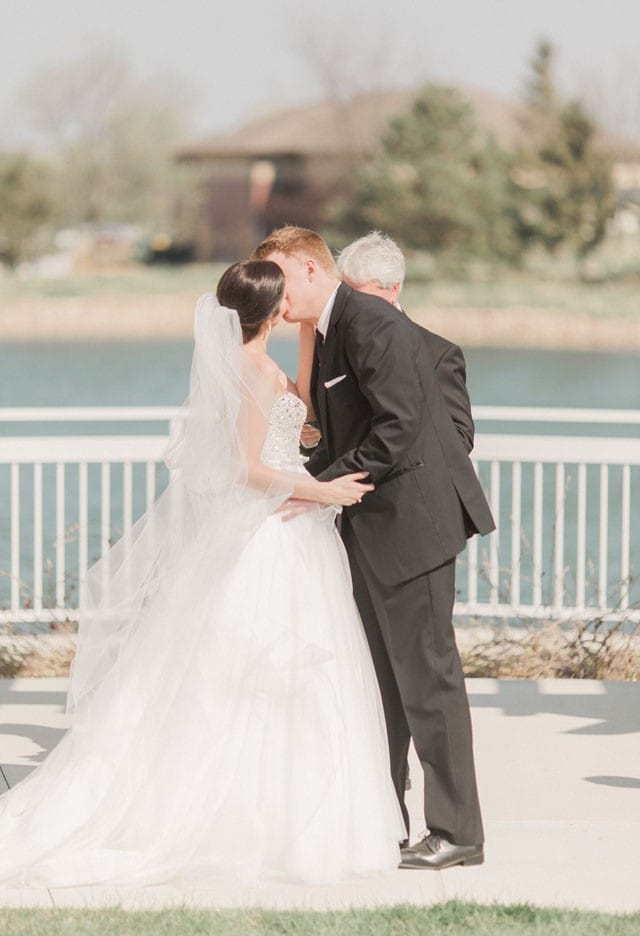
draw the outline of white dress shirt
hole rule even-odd
[[[316,331],[320,332],[324,339],[326,336],[332,311],[336,296],[340,283],[339,283],[330,296],[323,310],[316,326]]]

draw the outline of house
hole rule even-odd
[[[247,256],[254,245],[274,228],[290,222],[315,229],[323,227],[325,206],[348,189],[349,175],[357,165],[375,153],[390,117],[408,110],[420,89],[412,88],[362,93],[345,100],[326,100],[264,114],[231,131],[185,145],[176,155],[179,161],[189,164],[201,182],[202,202],[194,236],[197,258],[229,260]],[[519,103],[490,93],[473,89],[462,89],[474,110],[479,127],[493,135],[506,149],[513,148],[522,134]],[[622,160],[616,170],[620,185],[625,185],[634,172],[640,172],[640,144],[619,146]]]

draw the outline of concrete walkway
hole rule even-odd
[[[117,903],[129,908],[152,908],[176,904],[217,907],[247,905],[284,908],[334,908],[397,903],[428,904],[454,898],[493,902],[518,902],[609,911],[640,911],[640,683],[605,683],[593,681],[538,681],[468,680],[475,732],[477,765],[487,833],[486,860],[484,866],[450,869],[444,872],[402,871],[320,887],[268,884],[250,888],[219,883],[193,888],[173,885],[139,888],[18,889],[0,887],[0,906],[100,906]],[[0,680],[0,786],[12,786],[42,761],[64,732],[65,679]],[[411,761],[413,788],[408,795],[415,837],[421,829],[422,782],[416,758]]]

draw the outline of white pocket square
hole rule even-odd
[[[346,378],[347,374],[344,374],[325,382],[324,385],[325,389],[328,389],[334,386]]]

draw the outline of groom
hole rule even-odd
[[[320,236],[309,230],[290,226],[274,231],[255,251],[253,257],[277,262],[286,276],[287,320],[316,325],[316,352],[311,383],[312,399],[323,437],[306,468],[323,481],[354,471],[368,471],[376,489],[343,513],[341,532],[349,556],[356,600],[365,627],[381,690],[388,732],[392,777],[408,829],[408,817],[404,799],[408,747],[412,738],[425,775],[425,816],[429,833],[420,843],[402,850],[402,868],[438,868],[482,862],[484,837],[476,787],[469,708],[451,620],[455,591],[455,559],[471,534],[491,532],[495,524],[470,461],[445,404],[433,367],[425,367],[417,326],[381,298],[358,292],[341,281],[330,250]]]

